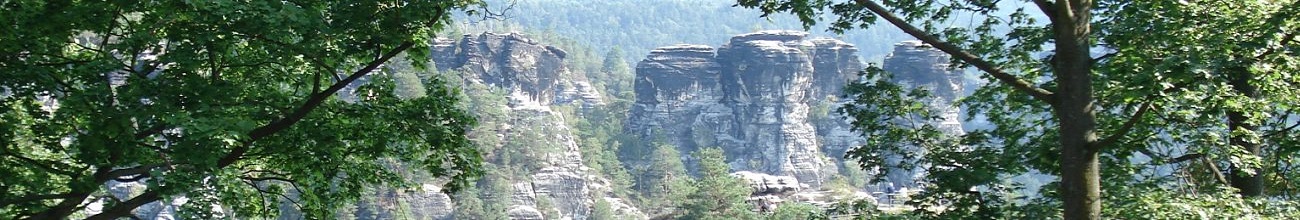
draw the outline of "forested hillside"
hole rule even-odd
[[[1018,0],[1014,1],[626,0],[290,1],[12,1],[0,1],[0,215],[4,219],[895,219],[1300,219],[1300,119],[1296,119],[1300,80],[1300,0]]]
[[[598,1],[574,0],[529,0],[521,1],[495,0],[488,2],[498,8],[505,8],[513,4],[500,20],[492,19],[476,23],[502,31],[521,31],[541,33],[553,33],[579,42],[598,51],[608,51],[618,47],[626,53],[620,55],[629,58],[629,62],[635,62],[635,58],[648,54],[651,49],[662,46],[678,44],[712,44],[725,41],[733,36],[763,30],[804,30],[803,26],[795,16],[786,14],[774,14],[766,18],[757,10],[734,7],[735,1],[709,0],[702,1],[670,0],[649,2],[626,0]],[[859,46],[866,60],[878,62],[893,49],[891,44],[911,38],[896,29],[889,27],[839,34],[826,32],[825,25],[817,25],[808,30],[819,36],[833,37]]]

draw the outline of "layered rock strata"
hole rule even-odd
[[[930,91],[934,96],[933,100],[928,100],[932,108],[941,111],[941,120],[932,124],[949,135],[955,136],[965,134],[959,117],[960,109],[954,103],[962,92],[963,81],[959,72],[950,68],[949,63],[950,56],[943,52],[919,41],[905,41],[895,44],[895,50],[884,61],[882,69],[892,74],[894,82],[910,87],[918,87]],[[914,169],[906,170],[894,168],[888,177],[889,187],[884,191],[892,191],[904,188],[916,188],[918,179],[924,175],[922,166]],[[900,155],[886,158],[886,163],[897,163],[903,160]]]
[[[581,103],[585,106],[604,104],[602,97],[581,74],[571,73],[563,61],[566,54],[562,49],[541,44],[521,34],[502,34],[484,33],[476,35],[466,35],[459,40],[435,39],[430,47],[433,64],[442,72],[458,74],[465,85],[482,85],[504,92],[508,101],[505,111],[509,122],[495,129],[498,139],[496,148],[516,146],[508,143],[528,141],[541,142],[546,146],[525,146],[532,148],[547,148],[536,158],[542,167],[534,169],[522,179],[514,179],[507,192],[483,192],[495,195],[508,195],[510,203],[504,212],[510,219],[589,219],[594,205],[599,199],[608,202],[621,219],[646,219],[646,215],[627,203],[609,193],[608,180],[584,165],[575,133],[569,128],[565,118],[551,107],[558,104]],[[421,195],[402,199],[407,203],[420,205],[420,210],[406,210],[423,219],[451,219],[455,208],[444,193],[435,195]],[[533,140],[542,136],[546,140]]]
[[[737,36],[718,49],[703,45],[678,45],[658,48],[637,65],[635,87],[637,100],[632,109],[625,130],[647,141],[661,139],[679,147],[681,152],[690,152],[701,147],[718,146],[726,152],[729,163],[736,169],[791,176],[808,185],[819,186],[837,169],[832,159],[821,149],[815,127],[809,120],[810,104],[831,100],[861,66],[854,46],[838,40],[822,38],[809,40],[807,33],[792,31],[766,31]]]
[[[854,45],[830,38],[808,38],[807,33],[792,31],[766,31],[736,36],[719,48],[702,45],[676,45],[657,48],[636,66],[635,101],[624,129],[645,142],[667,142],[686,154],[702,147],[721,147],[734,170],[791,177],[807,189],[817,188],[843,169],[856,169],[856,162],[842,160],[845,152],[864,143],[865,139],[858,133],[851,130],[847,120],[833,111],[846,103],[839,98],[843,89],[863,67]],[[939,51],[917,42],[897,43],[895,52],[884,61],[883,68],[895,74],[899,83],[927,87],[936,93],[935,107],[944,110],[944,120],[938,124],[952,134],[961,134],[960,122],[956,116],[958,111],[952,104],[961,91],[961,76],[948,67],[948,57]],[[913,186],[918,172],[901,172],[888,185]],[[883,191],[890,187],[871,187],[868,191]]]

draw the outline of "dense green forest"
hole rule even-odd
[[[506,1],[13,1],[0,2],[0,112],[0,219],[113,219],[138,218],[227,219],[274,218],[297,219],[1035,219],[1300,219],[1300,135],[1295,106],[1300,79],[1300,1],[1217,0],[847,1],[771,0],[703,1],[564,0]],[[843,119],[865,141],[832,162],[826,183],[798,189],[833,200],[754,191],[768,186],[741,174],[723,145],[681,149],[664,136],[646,140],[624,130],[638,101],[638,62],[658,47],[685,43],[721,46],[737,35],[775,29],[800,30],[853,43],[866,66],[834,102],[821,102],[803,109],[810,119],[824,124]],[[465,43],[485,33],[519,33],[541,49],[521,60],[545,53],[563,60],[556,88],[573,88],[588,82],[603,103],[538,101],[516,88],[476,76],[495,72],[432,62],[437,42]],[[917,40],[949,57],[952,71],[967,74],[968,91],[956,103],[969,130],[957,135],[935,126],[948,106],[936,106],[933,88],[900,83],[880,65],[903,40]],[[893,171],[885,163],[925,171],[912,193],[870,192]]]
[[[677,0],[646,2],[626,1],[546,0],[542,1],[488,1],[497,9],[506,13],[497,19],[477,20],[465,24],[469,26],[489,27],[489,30],[552,33],[573,40],[598,51],[608,51],[619,48],[630,61],[647,54],[653,48],[677,44],[713,44],[726,41],[733,36],[763,30],[804,30],[804,26],[794,15],[776,14],[766,17],[760,17],[761,13],[756,10],[734,7],[735,1],[687,1]],[[879,61],[893,49],[892,43],[911,38],[894,28],[883,28],[836,34],[825,30],[825,25],[815,25],[807,29],[817,35],[835,37],[857,45],[868,60]]]

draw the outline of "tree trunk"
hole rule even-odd
[[[1056,49],[1052,68],[1058,88],[1056,93],[1046,91],[1001,70],[994,65],[941,40],[934,36],[911,25],[874,1],[856,0],[861,5],[905,32],[929,44],[990,74],[996,79],[1051,105],[1059,124],[1061,155],[1061,182],[1059,189],[1064,203],[1064,218],[1068,220],[1082,219],[1093,220],[1100,219],[1101,206],[1100,199],[1099,151],[1092,84],[1092,70],[1093,60],[1090,53],[1090,24],[1092,0],[1035,1],[1051,19]]]
[[[1229,166],[1229,178],[1232,187],[1239,189],[1242,196],[1250,197],[1254,197],[1262,195],[1264,186],[1263,181],[1262,169],[1256,168],[1254,175],[1243,171],[1243,168],[1234,164]],[[1252,76],[1245,67],[1231,68],[1232,74],[1229,83],[1237,92],[1248,98],[1253,99],[1258,97],[1258,93],[1253,85],[1249,81]],[[1229,131],[1243,130],[1250,131],[1256,131],[1257,126],[1247,121],[1248,119],[1241,110],[1228,111],[1228,121]],[[1254,156],[1259,156],[1261,152],[1261,146],[1256,143],[1252,143],[1246,140],[1246,138],[1240,135],[1231,135],[1230,144],[1234,147],[1238,147]]]
[[[1087,0],[1077,1],[1056,1],[1054,25],[1056,51],[1053,65],[1056,82],[1059,86],[1055,100],[1051,103],[1059,122],[1059,129],[1061,153],[1061,183],[1059,188],[1064,204],[1064,220],[1083,219],[1093,220],[1100,219],[1101,204],[1100,197],[1098,148],[1094,145],[1097,140],[1092,79],[1092,62],[1089,39],[1090,31],[1090,15],[1092,2]]]

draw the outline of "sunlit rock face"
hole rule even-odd
[[[895,44],[894,52],[884,60],[882,68],[894,75],[893,80],[900,83],[905,83],[916,86],[925,86],[942,100],[950,103],[956,99],[962,90],[962,79],[959,73],[949,68],[949,56],[944,52],[918,41],[906,41]]]
[[[571,73],[562,61],[568,53],[559,48],[539,43],[532,39],[517,33],[503,34],[484,33],[477,35],[465,35],[458,41],[442,38],[436,39],[430,47],[432,60],[440,71],[455,70],[468,83],[476,83],[496,86],[509,91],[520,91],[532,102],[542,105],[580,101],[589,104],[603,104],[602,98],[583,74]]]
[[[449,196],[441,192],[441,188],[434,184],[423,184],[419,187],[412,189],[380,189],[364,194],[365,199],[357,203],[355,209],[347,213],[340,213],[339,218],[356,219],[399,219],[403,218],[422,219],[450,219],[453,211],[452,201]],[[283,215],[279,219],[301,219],[305,216]],[[292,204],[282,204],[282,210],[291,209]]]
[[[847,120],[833,111],[846,102],[841,97],[843,88],[851,81],[858,79],[857,73],[864,67],[854,45],[830,38],[809,38],[806,33],[794,31],[765,31],[735,36],[719,48],[701,45],[674,45],[655,49],[637,65],[635,88],[636,100],[624,130],[646,142],[667,142],[686,154],[702,147],[721,147],[734,170],[791,177],[807,189],[818,188],[848,164],[856,167],[856,162],[842,161],[845,152],[864,143],[866,138],[851,130]],[[945,112],[943,121],[937,125],[954,134],[962,133],[956,107],[950,105],[961,92],[961,77],[955,72],[948,69],[948,57],[942,52],[916,42],[897,43],[896,50],[883,62],[883,67],[896,75],[899,82],[930,88],[938,96],[933,103]],[[899,172],[889,180],[897,187],[914,186],[918,172]],[[874,187],[866,190],[879,191],[884,187]],[[635,167],[638,161],[624,161]]]
[[[634,84],[636,101],[629,113],[626,129],[639,136],[643,142],[666,142],[684,149],[693,149],[701,145],[717,144],[710,140],[696,140],[700,138],[714,137],[731,126],[732,111],[729,107],[719,104],[723,94],[719,81],[721,67],[715,58],[715,48],[703,45],[674,45],[653,50],[649,56],[636,65],[636,79]],[[732,136],[716,136],[720,138],[729,138]]]
[[[736,155],[735,160],[760,162],[733,163],[740,169],[795,176],[802,182],[815,186],[821,185],[833,164],[819,149],[812,124],[808,121],[810,96],[813,89],[813,68],[810,49],[814,46],[811,41],[803,40],[806,33],[798,32],[761,32],[733,37],[730,43],[721,48],[718,56],[723,66],[724,78],[721,83],[726,93],[722,103],[731,107],[737,116],[734,122],[736,129],[731,132],[740,142],[719,144],[730,155]]]
[[[665,141],[678,147],[681,152],[690,153],[699,147],[722,147],[733,169],[792,176],[802,183],[819,187],[837,168],[832,159],[840,156],[826,154],[821,148],[814,125],[809,119],[811,103],[831,100],[861,66],[853,45],[832,39],[808,39],[807,33],[794,31],[766,31],[736,36],[718,49],[701,45],[677,45],[658,48],[637,65],[635,91],[637,99],[630,113],[625,130],[647,141]]]
[[[546,154],[537,156],[539,167],[521,179],[516,179],[506,192],[483,192],[488,194],[509,195],[510,202],[503,211],[512,219],[589,219],[594,205],[599,199],[608,202],[621,219],[643,219],[648,218],[638,210],[610,193],[609,181],[582,163],[583,159],[575,133],[568,125],[565,117],[551,107],[558,104],[580,102],[585,106],[603,104],[602,97],[582,75],[570,72],[563,62],[566,52],[561,49],[539,43],[521,34],[501,34],[485,33],[476,35],[466,35],[459,40],[435,39],[430,47],[430,58],[439,71],[457,73],[466,85],[475,84],[491,86],[504,92],[508,101],[505,111],[511,122],[492,129],[500,134],[498,144],[505,146],[513,142],[530,141],[543,143],[547,146],[527,146],[537,148],[546,148]],[[393,202],[377,206],[396,206],[397,200],[419,208],[405,211],[422,219],[451,219],[455,208],[448,196],[435,190],[403,194],[377,194],[376,203]],[[395,210],[375,209],[372,216],[391,216]],[[547,140],[524,140],[543,137]]]
[[[949,135],[960,135],[964,134],[959,116],[961,110],[954,103],[962,92],[963,80],[959,72],[952,70],[949,65],[949,56],[944,52],[918,41],[905,41],[896,44],[893,52],[884,61],[882,68],[893,76],[892,81],[906,86],[923,88],[931,92],[935,97],[928,101],[933,109],[941,110],[941,120],[932,124]],[[908,170],[893,168],[887,178],[892,187],[896,189],[917,187],[916,180],[926,175],[922,172],[923,166]],[[891,155],[886,155],[886,163],[897,163],[902,160],[901,156]]]
[[[950,57],[945,53],[928,45],[923,44],[919,41],[905,41],[895,45],[895,50],[885,61],[882,67],[884,70],[894,74],[894,80],[907,85],[924,87],[936,96],[932,103],[934,108],[943,110],[942,120],[937,126],[950,135],[959,135],[964,134],[960,117],[960,108],[955,103],[962,93],[965,81],[959,72],[950,68]]]

